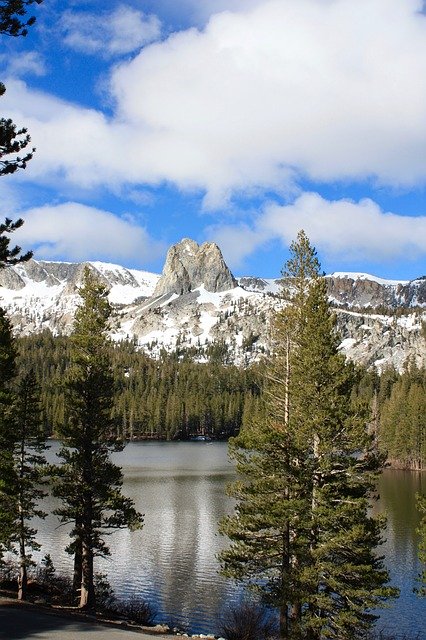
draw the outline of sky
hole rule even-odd
[[[28,128],[36,152],[26,169],[0,179],[0,217],[23,218],[26,224],[14,234],[14,241],[33,251],[36,259],[77,261],[101,260],[161,273],[168,247],[185,237],[218,243],[233,274],[277,277],[289,255],[288,247],[303,228],[317,249],[324,271],[367,272],[384,278],[409,280],[426,274],[426,10],[424,0],[108,0],[46,0],[29,8],[36,21],[25,38],[0,37],[0,78],[8,89],[0,99],[0,115]]]

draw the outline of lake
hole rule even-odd
[[[178,443],[141,442],[128,444],[123,452],[114,455],[114,461],[122,466],[125,478],[124,493],[135,501],[137,509],[145,514],[145,527],[139,532],[119,531],[113,533],[107,540],[112,552],[111,558],[97,560],[96,570],[107,573],[116,595],[126,597],[132,594],[142,596],[155,604],[159,611],[158,618],[185,627],[192,633],[216,632],[217,613],[227,602],[239,598],[233,583],[218,575],[216,554],[227,545],[227,540],[217,533],[217,523],[222,516],[232,512],[233,502],[225,494],[225,485],[235,477],[234,466],[227,460],[227,443],[182,442]],[[426,602],[413,594],[416,575],[420,572],[415,531],[418,521],[414,500],[415,491],[426,490],[426,475],[387,469],[380,480],[380,501],[373,506],[374,511],[387,512],[388,524],[383,551],[394,585],[401,589],[401,595],[392,608],[382,611],[379,626],[425,639]],[[58,525],[57,519],[51,515],[46,521],[36,522],[39,529],[38,539],[43,545],[38,558],[49,552],[58,570],[69,572],[72,564],[64,549],[68,541],[68,527]],[[58,445],[53,441],[48,457],[53,462]],[[51,498],[46,498],[44,508],[51,510],[56,502]]]

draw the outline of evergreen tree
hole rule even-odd
[[[338,338],[335,331],[335,319],[328,304],[325,281],[320,275],[316,254],[302,231],[291,247],[292,258],[287,262],[284,301],[291,300],[278,315],[276,325],[276,355],[269,368],[265,400],[267,419],[244,430],[230,444],[231,457],[235,458],[241,479],[229,491],[237,500],[236,514],[222,521],[221,531],[231,538],[231,547],[220,554],[224,574],[242,582],[260,593],[265,601],[279,609],[281,637],[315,640],[326,638],[346,639],[362,637],[376,618],[369,611],[396,591],[385,587],[389,577],[375,551],[383,523],[368,516],[368,503],[384,458],[376,452],[365,424],[365,416],[352,412],[351,393],[355,380],[354,368],[338,353]]]
[[[0,34],[8,35],[13,37],[22,36],[26,36],[28,31],[27,27],[33,25],[36,19],[34,16],[29,17],[25,22],[23,19],[27,12],[27,7],[35,3],[37,4],[41,4],[43,0],[0,0]]]
[[[426,466],[426,368],[420,369],[410,362],[403,373],[397,378],[382,405],[379,434],[380,444],[395,465],[422,471]]]
[[[417,502],[417,506],[420,516],[420,524],[417,531],[420,537],[419,546],[419,558],[423,568],[422,572],[419,577],[420,586],[416,590],[417,594],[421,596],[426,596],[426,494],[419,494],[416,496]]]
[[[22,226],[23,220],[19,219],[13,223],[11,219],[6,218],[4,223],[0,223],[0,268],[13,265],[30,259],[33,255],[31,251],[27,252],[20,256],[21,247],[17,245],[12,248],[9,248],[10,242],[9,234]],[[0,122],[0,135],[1,133],[1,120]]]
[[[41,428],[40,399],[40,394],[33,370],[29,372],[21,378],[17,388],[16,398],[13,409],[14,417],[14,462],[17,481],[15,489],[17,500],[18,512],[12,539],[18,548],[19,562],[18,599],[25,600],[27,589],[27,568],[32,562],[28,549],[37,550],[41,547],[35,540],[37,530],[28,523],[34,517],[45,518],[47,514],[38,507],[39,501],[47,494],[40,488],[43,483],[44,469],[46,462],[43,453],[46,448],[44,433]]]
[[[33,157],[34,149],[29,152],[25,150],[30,142],[30,137],[26,128],[18,129],[11,119],[0,118],[0,176],[9,175],[20,169],[25,169],[27,162]],[[0,34],[14,37],[27,35],[28,29],[35,21],[34,15],[25,20],[28,6],[35,3],[40,4],[43,0],[0,0]],[[0,267],[28,260],[32,255],[32,251],[20,256],[20,247],[9,248],[10,239],[8,235],[23,225],[22,218],[16,221],[6,218],[4,223],[0,225]],[[0,97],[6,92],[4,84],[0,82]],[[23,150],[25,155],[20,156]]]
[[[16,372],[15,367],[16,353],[11,324],[2,308],[0,306],[0,552],[10,541],[16,514],[16,501],[14,491],[16,484],[16,479],[13,461],[13,449],[14,437],[12,403],[13,403],[12,382]]]
[[[110,461],[110,452],[122,450],[122,444],[116,438],[114,421],[111,416],[114,390],[108,347],[107,330],[111,309],[108,301],[106,288],[96,280],[87,267],[81,292],[82,304],[76,313],[72,338],[71,365],[65,377],[65,404],[67,419],[60,432],[63,446],[59,454],[65,464],[57,470],[58,476],[53,493],[62,499],[63,506],[56,511],[63,521],[74,521],[70,549],[75,555],[75,580],[80,582],[80,607],[90,609],[95,608],[94,575],[94,554],[108,555],[109,551],[103,537],[111,530],[128,526],[138,528],[142,526],[142,516],[135,511],[132,501],[121,494],[122,470]]]

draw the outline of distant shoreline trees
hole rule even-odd
[[[200,363],[192,362],[192,353],[164,354],[157,360],[138,350],[132,342],[109,344],[111,362],[114,378],[114,404],[113,411],[117,435],[124,440],[143,439],[165,440],[186,439],[194,435],[205,434],[218,439],[226,439],[237,434],[243,424],[248,423],[254,415],[265,415],[263,362],[245,368],[213,362]],[[351,392],[351,399],[354,410],[364,410],[368,407],[371,414],[369,429],[375,436],[382,451],[388,454],[395,468],[426,469],[426,458],[424,420],[426,397],[426,370],[408,366],[401,374],[391,368],[384,370],[380,375],[374,370],[365,370],[357,366],[357,381]],[[58,424],[64,420],[64,394],[60,383],[70,363],[70,337],[53,337],[49,331],[39,334],[16,339],[19,366],[27,370],[33,368],[41,388],[44,431],[50,435],[55,434]],[[418,417],[410,422],[413,406],[419,406]],[[403,387],[405,395],[398,404],[395,399]]]

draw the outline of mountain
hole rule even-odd
[[[32,260],[0,271],[0,303],[7,311],[17,334],[26,335],[48,329],[54,334],[69,334],[72,328],[73,316],[79,301],[78,290],[85,266],[89,266],[110,289],[109,297],[116,311],[111,327],[111,335],[114,340],[132,339],[143,349],[155,356],[162,350],[191,349],[193,356],[201,361],[206,358],[212,344],[217,345],[223,361],[246,365],[269,351],[272,311],[281,304],[279,297],[279,280],[250,277],[234,278],[224,261],[218,245],[211,243],[198,244],[191,239],[184,239],[169,249],[162,275],[99,262],[65,263]],[[336,311],[338,326],[342,337],[341,350],[354,361],[381,369],[391,363],[400,370],[408,358],[414,359],[419,365],[426,364],[424,331],[426,324],[426,277],[409,282],[384,280],[365,274],[335,273],[326,277],[330,299]]]

